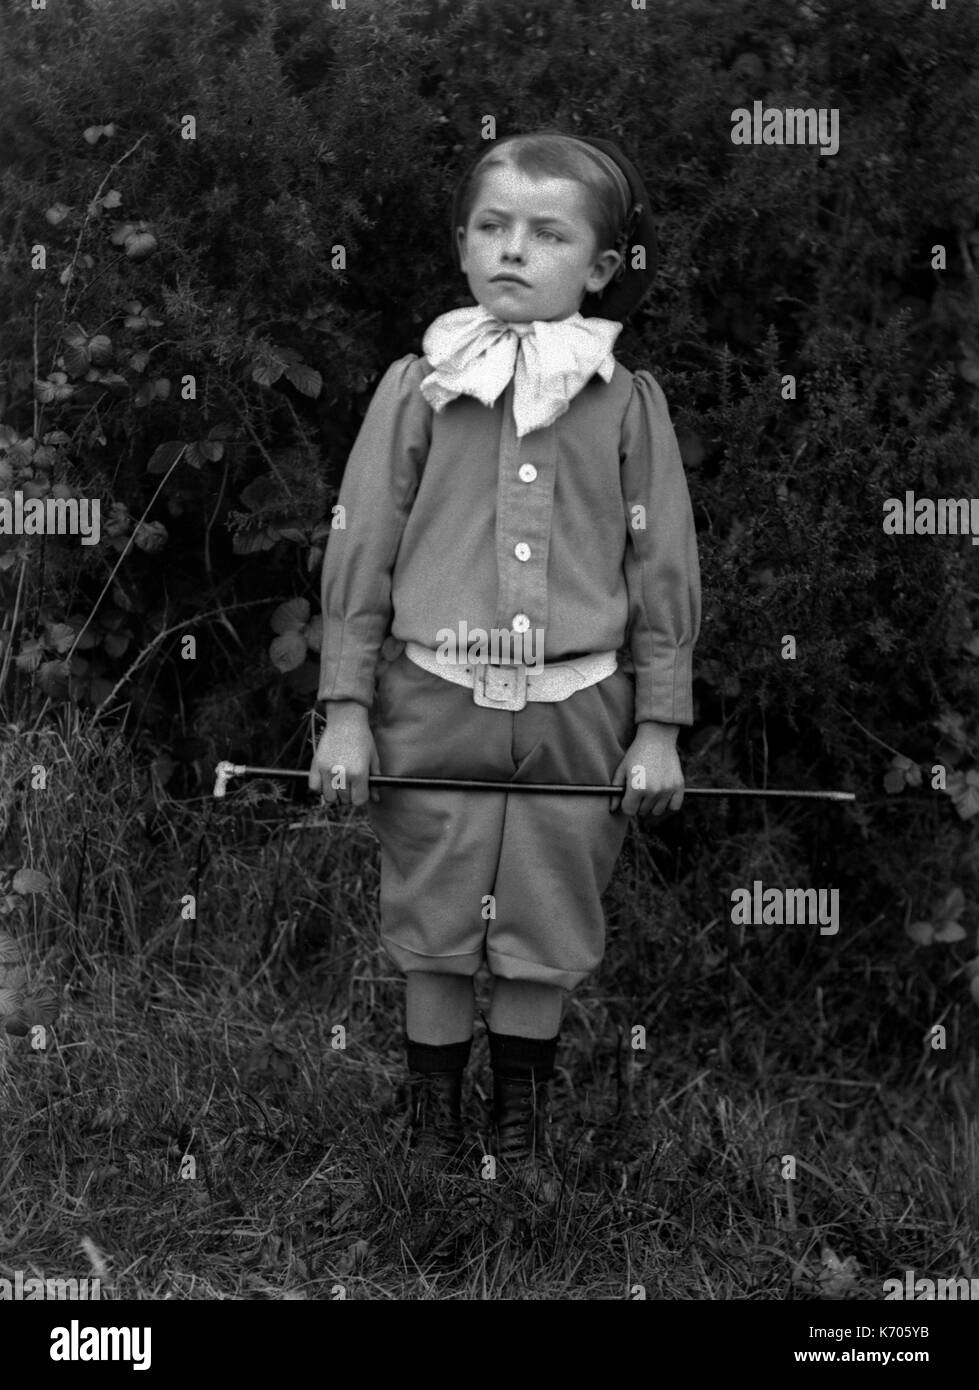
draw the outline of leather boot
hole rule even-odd
[[[513,1178],[528,1192],[548,1204],[554,1204],[559,1194],[560,1186],[549,1141],[550,1097],[548,1082],[506,1076],[494,1072],[493,1112],[496,1137],[496,1154],[505,1174]]]
[[[427,1169],[457,1171],[464,1157],[464,1135],[461,1112],[463,1069],[453,1071],[428,1073],[410,1072],[409,1079],[411,1102],[411,1148],[416,1161]]]

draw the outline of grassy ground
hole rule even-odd
[[[23,787],[24,747],[5,751],[8,822],[4,864],[29,863],[51,877],[51,891],[8,904],[4,927],[22,942],[37,979],[57,983],[63,1004],[42,1051],[14,1036],[0,1043],[0,1276],[101,1277],[103,1298],[614,1299],[881,1299],[884,1278],[979,1276],[979,1152],[972,1020],[861,941],[731,943],[729,926],[684,907],[689,894],[664,881],[646,838],[632,837],[608,897],[610,940],[606,966],[568,1002],[554,1096],[564,1187],[557,1209],[543,1209],[498,1181],[412,1178],[404,1160],[400,980],[376,944],[376,852],[361,812],[303,828],[299,809],[254,802],[255,785],[238,806],[160,805],[119,745],[94,747],[48,735],[28,753],[49,768],[57,794],[42,808]],[[466,1104],[477,1131],[490,1083],[484,1031],[478,1024]],[[932,1054],[920,1038],[942,1011],[952,1039],[947,1054]],[[185,893],[196,894],[196,920],[180,917]],[[646,1028],[645,1051],[630,1046],[636,1025]],[[784,1155],[796,1157],[796,1179],[783,1178]]]

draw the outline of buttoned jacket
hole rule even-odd
[[[390,366],[375,392],[347,463],[322,569],[323,633],[319,698],[372,704],[377,661],[386,636],[436,649],[445,630],[539,632],[545,663],[615,649],[635,674],[635,718],[674,724],[692,723],[691,658],[700,627],[701,591],[695,528],[681,457],[664,395],[651,373],[616,366],[610,383],[594,375],[553,425],[517,438],[512,413],[512,381],[492,408],[462,396],[435,414],[418,387],[431,369],[426,359],[410,353]]]

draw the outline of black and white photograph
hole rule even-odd
[[[0,0],[0,1303],[11,1349],[32,1371],[66,1362],[176,1377],[195,1344],[198,1370],[289,1373],[280,1338],[357,1329],[350,1369],[371,1345],[369,1324],[238,1308],[261,1303],[657,1303],[627,1320],[677,1369],[791,1375],[804,1364],[958,1366],[969,1318],[979,1281],[979,3],[953,0]]]

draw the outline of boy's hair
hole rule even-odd
[[[584,212],[596,238],[596,252],[617,248],[632,202],[627,181],[615,161],[595,148],[561,132],[542,130],[505,139],[494,146],[472,166],[462,192],[457,224],[466,228],[485,173],[491,168],[512,166],[533,177],[570,178],[582,186],[584,194]]]

